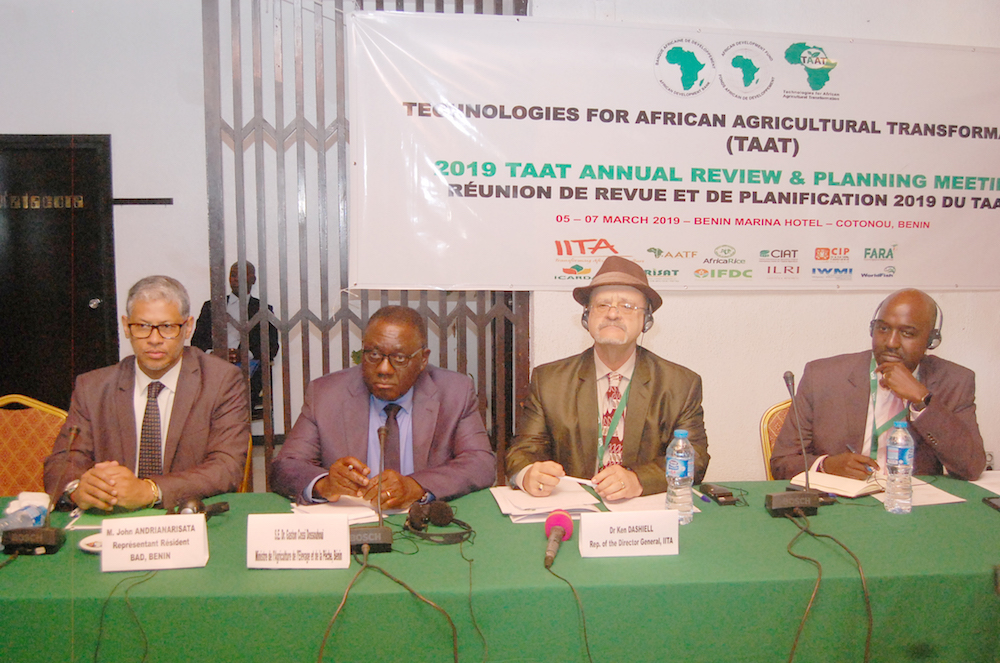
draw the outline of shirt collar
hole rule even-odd
[[[409,414],[412,412],[413,390],[412,386],[407,392],[397,399],[393,401],[388,401],[380,399],[375,396],[370,394],[370,401],[380,413],[383,411],[386,405],[393,403],[398,404],[402,410]]]
[[[173,393],[176,393],[178,379],[183,358],[183,357],[162,376],[156,380],[162,384]],[[137,392],[145,393],[150,383],[154,381],[142,371],[137,362],[135,369],[135,387]]]
[[[618,368],[615,372],[623,376],[627,380],[631,378],[637,359],[637,348],[622,366]],[[596,374],[598,380],[606,377],[613,371],[606,366],[595,351],[594,355]]]

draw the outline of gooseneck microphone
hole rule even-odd
[[[382,475],[385,469],[383,465],[378,477],[378,490],[376,498],[376,506],[378,517],[378,525],[350,527],[351,554],[363,554],[363,548],[366,543],[369,547],[369,553],[378,553],[391,552],[393,538],[391,529],[384,525],[381,501],[382,491]],[[385,441],[388,431],[387,426],[381,426],[377,431],[380,449],[380,458],[384,465],[385,451]]]
[[[791,398],[791,404],[796,420],[805,473],[805,490],[799,490],[790,486],[785,492],[766,494],[765,499],[765,507],[772,517],[782,517],[799,513],[806,515],[817,515],[820,502],[820,496],[818,492],[811,489],[809,483],[809,468],[794,396],[794,374],[790,371],[786,371],[783,377]]]
[[[573,531],[573,526],[572,519],[568,512],[561,510],[554,510],[547,518],[545,522],[545,532],[548,539],[544,560],[544,565],[546,569],[551,568],[561,543],[571,538]]]
[[[799,416],[795,399],[794,386],[794,374],[790,371],[786,371],[783,376],[785,384],[790,396],[792,412],[795,417],[796,427],[803,459],[805,476],[805,490],[810,492],[809,470]]]

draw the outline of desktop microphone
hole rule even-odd
[[[380,456],[383,466],[378,476],[378,487],[376,503],[378,518],[378,525],[350,527],[351,554],[363,554],[363,545],[368,544],[370,553],[392,552],[392,530],[383,524],[383,516],[381,503],[382,489],[382,475],[384,471],[385,441],[388,431],[387,426],[382,426],[377,430],[380,448]]]
[[[56,486],[56,492],[51,496],[44,523],[41,527],[11,529],[3,532],[2,537],[3,551],[8,554],[52,554],[58,551],[66,541],[65,531],[61,528],[55,528],[50,525],[52,512],[55,507],[60,491],[65,486],[64,481],[70,466],[68,461]],[[72,453],[74,444],[80,432],[79,426],[72,425],[69,430],[69,439],[67,449],[67,459]]]
[[[544,565],[546,569],[551,568],[561,543],[571,538],[573,531],[573,525],[571,516],[565,510],[554,510],[547,518],[545,522],[545,532],[548,539],[544,560]]]
[[[816,515],[820,504],[820,493],[810,488],[809,481],[808,463],[794,396],[794,374],[790,371],[786,371],[783,377],[791,398],[791,405],[796,421],[805,472],[805,489],[800,491],[793,488],[782,493],[773,493],[765,495],[765,507],[773,517],[782,517],[786,515],[794,515],[798,512],[804,515]]]

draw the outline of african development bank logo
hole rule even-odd
[[[837,66],[837,62],[829,58],[823,48],[806,44],[805,42],[799,42],[789,46],[785,52],[785,59],[789,64],[802,66],[806,72],[807,82],[811,90],[816,91],[823,89],[830,79],[830,73]]]
[[[716,68],[713,56],[702,44],[686,38],[680,38],[669,42],[660,48],[655,61],[655,73],[660,84],[669,92],[677,96],[688,97],[700,94],[709,88],[716,75]]]

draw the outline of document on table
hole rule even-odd
[[[614,501],[604,500],[602,501],[609,511],[616,512],[645,511],[666,510],[666,493],[655,493],[657,494],[646,495],[628,499]],[[692,508],[692,513],[700,513],[700,510],[694,502],[702,497],[700,493],[692,488],[693,501]]]
[[[543,497],[534,497],[523,491],[504,486],[489,488],[503,514],[510,516],[512,522],[517,523],[544,522],[551,512],[561,508],[577,518],[579,513],[587,511],[596,512],[600,510],[596,505],[600,500],[576,482],[563,478],[550,495]]]
[[[1000,495],[1000,471],[994,471],[984,471],[978,480],[970,482],[994,493]]]
[[[912,502],[912,506],[924,506],[965,502],[965,499],[955,496],[933,485],[913,477],[912,483],[913,493]],[[886,497],[885,493],[879,493],[871,496],[884,503]]]
[[[361,498],[353,496],[340,496],[339,501],[305,505],[292,503],[291,508],[292,513],[347,515],[349,524],[357,524],[378,522],[378,515],[376,509],[372,507],[371,503]],[[408,513],[406,509],[383,509],[383,516]]]

